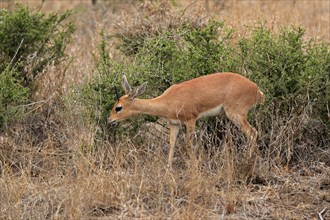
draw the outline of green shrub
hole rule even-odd
[[[39,74],[43,72],[51,64],[57,64],[65,59],[65,48],[71,38],[74,28],[72,22],[64,22],[73,13],[69,11],[62,13],[52,13],[48,15],[38,12],[32,12],[26,7],[17,4],[13,11],[8,11],[5,9],[0,9],[0,88],[1,92],[0,107],[0,130],[7,123],[22,115],[21,113],[25,111],[25,107],[21,104],[31,102],[32,85],[36,80]]]
[[[322,119],[326,124],[328,121],[327,111],[330,99],[329,83],[330,65],[330,54],[329,45],[324,43],[318,43],[312,40],[307,41],[303,41],[304,31],[301,27],[293,27],[283,28],[278,35],[272,33],[272,32],[261,25],[253,29],[251,38],[244,38],[239,41],[240,54],[244,57],[242,64],[243,68],[250,73],[250,77],[262,87],[267,97],[268,103],[276,103],[277,105],[274,109],[272,106],[272,114],[279,111],[282,116],[288,116],[292,111],[296,115],[304,114],[307,105],[309,110],[308,115],[313,118],[318,119]]]
[[[23,104],[27,103],[29,94],[29,89],[21,85],[21,82],[17,80],[18,73],[13,69],[8,68],[0,74],[0,131],[6,123],[10,121],[14,120],[18,118],[22,115],[24,109]]]
[[[116,85],[122,92],[120,83],[122,75],[126,74],[133,87],[148,81],[148,88],[145,97],[153,97],[159,95],[163,92],[170,86],[175,83],[217,71],[235,71],[238,61],[235,57],[230,56],[232,50],[226,43],[230,38],[232,30],[223,29],[223,23],[212,20],[203,26],[195,28],[188,23],[184,23],[179,27],[175,25],[175,29],[170,29],[161,34],[153,35],[149,38],[144,39],[143,43],[139,41],[139,46],[135,48],[135,52],[127,54],[119,59],[111,59],[108,53],[109,49],[103,33],[101,33],[102,40],[99,45],[99,56],[97,64],[98,76],[90,83],[86,84],[83,90],[83,98],[88,107],[88,111],[94,122],[100,126],[106,128],[106,119],[115,101],[114,88]],[[124,36],[125,41],[118,44],[118,47],[128,48],[127,41],[130,44],[133,40],[129,41]],[[144,119],[154,121],[155,117],[144,117]],[[132,126],[134,131],[137,126]]]
[[[52,13],[48,15],[38,12],[32,12],[26,7],[17,4],[15,10],[11,11],[4,9],[0,9],[0,72],[4,71],[7,67],[9,63],[13,65],[20,74],[19,77],[23,78],[24,85],[29,86],[40,73],[51,63],[57,64],[62,61],[65,56],[64,52],[74,30],[74,25],[70,22],[64,22],[73,13],[69,11],[62,13]]]

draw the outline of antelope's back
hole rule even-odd
[[[182,121],[200,117],[202,113],[217,111],[224,107],[228,110],[239,112],[243,114],[247,112],[251,107],[257,103],[258,88],[257,85],[248,79],[240,75],[233,73],[216,73],[196,78],[179,84],[173,85],[160,96],[157,99],[173,110],[172,118],[178,118]]]
[[[188,102],[198,104],[202,102],[207,103],[225,103],[227,99],[231,100],[234,99],[245,100],[250,97],[255,100],[256,95],[258,91],[257,85],[245,77],[238,74],[226,72],[227,73],[216,73],[199,77],[194,79],[177,84],[172,86],[164,92],[162,96],[166,96],[166,98],[171,99],[178,102]]]

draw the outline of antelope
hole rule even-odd
[[[199,77],[177,84],[172,85],[160,96],[150,99],[142,99],[136,98],[144,93],[147,83],[147,81],[133,90],[129,84],[125,75],[122,78],[122,86],[126,94],[122,96],[116,91],[118,100],[114,105],[108,118],[108,122],[113,124],[135,115],[144,114],[164,117],[169,121],[170,135],[170,146],[168,158],[168,166],[171,167],[173,159],[175,144],[179,131],[181,125],[184,124],[186,128],[186,145],[191,151],[193,144],[193,134],[194,134],[197,120],[203,117],[219,115],[223,110],[229,120],[242,130],[247,138],[253,149],[250,153],[256,150],[256,143],[257,133],[256,129],[251,126],[247,120],[247,114],[250,108],[257,104],[262,104],[264,101],[264,95],[257,85],[243,76],[235,73],[225,72],[223,73],[216,73]]]

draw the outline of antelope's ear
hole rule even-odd
[[[126,95],[130,94],[132,91],[131,86],[129,84],[125,75],[123,75],[122,80],[122,82],[121,83]]]
[[[116,86],[114,89],[116,96],[117,100],[119,100],[121,96]]]
[[[144,83],[135,89],[133,89],[135,90],[128,95],[128,96],[130,99],[134,99],[134,98],[139,96],[143,94],[146,88],[147,82],[144,82]]]

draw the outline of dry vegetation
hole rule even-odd
[[[266,148],[258,160],[253,177],[247,176],[248,171],[241,158],[245,141],[239,141],[243,136],[229,123],[219,122],[224,134],[219,146],[214,146],[214,142],[202,129],[198,134],[205,146],[199,153],[198,169],[190,165],[189,159],[180,153],[183,149],[183,140],[178,141],[173,170],[167,170],[167,152],[168,130],[148,124],[138,132],[134,138],[148,138],[144,145],[130,139],[125,139],[99,144],[97,148],[93,145],[95,135],[91,126],[82,114],[83,108],[76,102],[62,101],[59,97],[70,93],[71,89],[92,78],[95,73],[95,59],[100,29],[105,28],[110,33],[119,32],[127,24],[140,19],[142,9],[148,12],[149,3],[114,0],[105,2],[100,0],[93,6],[91,1],[45,1],[41,10],[48,11],[74,9],[79,11],[73,17],[77,30],[68,51],[72,59],[57,68],[52,67],[38,79],[38,88],[34,94],[35,106],[32,114],[21,123],[15,123],[0,134],[0,219],[126,219],[136,218],[147,219],[310,219],[330,219],[330,154],[329,146],[324,146],[319,149],[311,149],[308,142],[297,145],[292,140],[297,140],[304,135],[298,128],[305,125],[307,119],[302,117],[292,122],[284,123],[273,118],[273,138],[271,143],[264,143],[262,126],[256,122],[260,135],[259,144]],[[260,1],[228,0],[215,1],[173,1],[176,8],[184,8],[195,16],[213,16],[227,20],[227,24],[235,28],[237,36],[244,35],[247,28],[262,20],[275,31],[284,25],[299,24],[306,28],[307,36],[330,41],[330,2],[313,0],[275,1]],[[287,164],[281,157],[270,156],[284,150],[291,161]],[[40,5],[40,1],[19,1],[37,9]],[[7,1],[0,1],[1,6],[7,6]],[[238,147],[233,143],[243,143]],[[295,150],[299,150],[300,154],[294,154]]]

